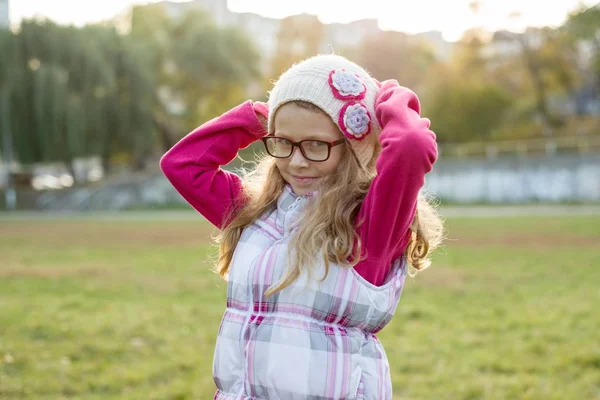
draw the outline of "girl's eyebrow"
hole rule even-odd
[[[304,140],[317,140],[321,141],[330,142],[337,140],[338,139],[332,139],[321,137],[314,135],[309,135],[309,136],[300,140],[297,140],[297,142]],[[296,141],[284,133],[275,132],[273,136],[287,139],[291,141]]]

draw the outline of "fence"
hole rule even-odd
[[[521,140],[511,140],[488,142],[472,142],[457,144],[440,145],[440,154],[443,158],[450,159],[462,159],[483,157],[492,160],[505,155],[521,157],[538,156],[542,155],[547,156],[552,156],[560,154],[581,154],[600,153],[600,135],[588,135],[584,136],[575,136]]]
[[[467,203],[526,203],[535,202],[558,203],[575,203],[600,202],[600,153],[570,154],[548,154],[523,157],[517,155],[505,155],[492,158],[484,157],[466,159],[441,157],[434,169],[427,177],[426,187],[446,202]]]

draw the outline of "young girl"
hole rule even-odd
[[[219,330],[212,371],[217,388],[215,399],[392,399],[392,389],[388,362],[383,348],[375,334],[388,324],[395,312],[409,266],[417,270],[428,266],[427,254],[440,243],[442,225],[436,213],[419,194],[426,175],[438,156],[434,133],[429,130],[430,121],[420,117],[420,104],[415,94],[394,81],[376,82],[365,70],[341,56],[321,55],[296,64],[281,76],[271,91],[268,104],[248,101],[197,128],[168,151],[161,160],[161,168],[174,187],[199,212],[221,230],[218,272],[228,281],[226,309]],[[267,156],[245,180],[219,167],[232,161],[238,150],[262,139]]]

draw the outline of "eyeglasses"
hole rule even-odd
[[[295,147],[299,147],[302,154],[307,160],[315,162],[322,162],[328,160],[331,152],[331,148],[346,142],[344,138],[336,141],[330,142],[318,140],[303,140],[299,142],[293,142],[284,138],[272,136],[266,136],[262,138],[267,153],[273,157],[278,158],[287,158],[292,155]]]

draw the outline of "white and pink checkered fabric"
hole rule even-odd
[[[297,225],[300,214],[309,198],[297,197],[288,186],[277,202],[277,207],[244,230],[232,261],[227,292],[227,307],[219,330],[214,358],[213,375],[218,389],[213,399],[242,399],[323,400],[356,399],[383,400],[393,398],[388,360],[381,344],[375,336],[391,319],[396,309],[405,282],[406,270],[404,259],[397,260],[392,267],[388,280],[383,286],[377,287],[364,280],[354,269],[331,265],[327,278],[323,282],[324,266],[320,265],[309,277],[305,271],[295,283],[273,296],[267,298],[263,293],[284,275],[288,263],[287,252],[290,236]]]

